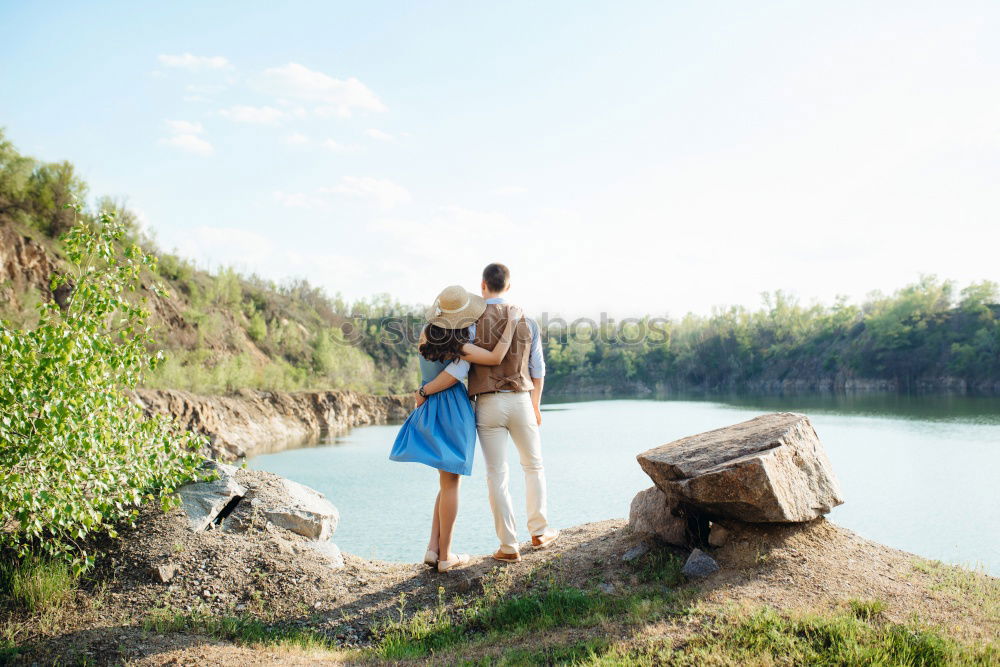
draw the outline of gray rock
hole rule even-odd
[[[637,532],[655,535],[669,544],[684,546],[687,542],[687,521],[682,517],[672,514],[676,504],[670,500],[664,492],[654,486],[636,494],[631,503],[629,517],[629,524],[633,530]]]
[[[609,595],[614,593],[615,589],[614,585],[608,582],[602,582],[598,588],[604,593]]]
[[[338,546],[331,542],[323,541],[321,542],[306,542],[304,545],[324,558],[330,568],[336,570],[345,567],[345,562],[342,554]]]
[[[728,541],[731,531],[720,524],[716,522],[712,522],[709,533],[708,540],[709,545],[715,547],[723,547]]]
[[[322,541],[328,540],[334,533],[339,522],[339,511],[322,494],[306,486],[283,478],[281,482],[285,496],[279,500],[254,498],[252,505],[261,510],[269,521],[288,530],[313,540]]]
[[[236,467],[211,461],[207,461],[203,468],[216,471],[219,475],[217,480],[187,484],[179,488],[178,492],[191,529],[197,533],[209,527],[219,514],[234,498],[244,496],[248,490],[235,480]]]
[[[713,558],[699,549],[694,549],[683,566],[681,571],[683,575],[689,578],[698,578],[705,577],[719,570],[719,566]]]
[[[688,437],[644,452],[637,457],[642,468],[665,494],[688,507],[716,516],[751,522],[801,522],[818,518],[843,502],[840,488],[816,432],[806,416],[793,413],[774,413],[727,427]]]
[[[622,561],[626,562],[630,562],[634,561],[648,553],[651,547],[645,542],[640,542],[640,543],[628,549],[622,557]]]

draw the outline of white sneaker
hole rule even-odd
[[[438,571],[442,573],[457,569],[469,564],[470,560],[470,556],[466,554],[458,554],[455,559],[449,561],[443,560],[438,561],[437,565]]]

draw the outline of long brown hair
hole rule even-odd
[[[423,332],[422,339],[418,349],[421,355],[429,361],[450,362],[461,358],[461,351],[464,344],[470,342],[469,328],[457,329],[446,329],[433,324],[427,324]]]

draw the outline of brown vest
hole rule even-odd
[[[509,350],[499,366],[487,366],[472,364],[468,382],[468,392],[471,397],[484,393],[503,391],[523,392],[533,390],[533,383],[528,370],[531,342],[531,331],[524,317],[516,324],[512,342]],[[508,304],[487,304],[486,309],[477,322],[474,344],[492,352],[499,341],[506,327],[508,318]]]

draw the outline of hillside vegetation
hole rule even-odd
[[[856,384],[908,391],[922,389],[962,389],[996,392],[1000,387],[1000,292],[996,283],[984,281],[959,290],[954,283],[927,276],[889,296],[875,292],[860,306],[842,299],[832,306],[804,306],[781,292],[764,296],[765,307],[753,311],[740,306],[716,310],[708,317],[688,315],[678,322],[641,321],[593,326],[577,331],[549,328],[547,344],[550,374],[548,384],[562,391],[692,389],[840,388]]]
[[[709,316],[688,315],[679,320],[643,319],[568,327],[543,324],[549,373],[548,392],[621,393],[682,389],[838,388],[854,384],[906,390],[945,388],[1000,392],[1000,289],[989,280],[959,288],[955,283],[927,276],[889,296],[874,292],[865,302],[804,306],[782,292],[764,295],[763,307],[717,309]],[[413,333],[421,326],[420,311],[384,295],[350,304],[301,279],[279,283],[225,269],[209,273],[188,260],[160,249],[142,233],[136,217],[119,202],[104,198],[82,214],[96,219],[102,210],[115,211],[129,238],[160,258],[154,277],[166,285],[169,295],[152,303],[156,347],[167,352],[167,359],[146,382],[147,386],[217,393],[246,388],[277,390],[344,388],[379,394],[411,390],[418,380]],[[36,302],[61,296],[50,289],[47,276],[65,257],[59,237],[71,226],[74,213],[64,205],[86,199],[87,187],[69,162],[43,163],[20,154],[0,133],[0,317],[18,324],[31,323]]]
[[[188,260],[160,249],[141,229],[136,216],[121,203],[103,197],[79,215],[94,223],[102,211],[111,211],[126,230],[126,243],[136,243],[159,258],[155,273],[145,273],[144,282],[158,281],[166,287],[167,296],[151,302],[155,348],[166,352],[166,360],[146,381],[146,386],[218,393],[249,387],[272,390],[343,388],[375,393],[391,393],[411,389],[417,380],[416,363],[410,346],[392,328],[381,325],[389,320],[411,328],[420,325],[414,310],[383,296],[348,304],[301,279],[278,283],[224,269],[213,273],[200,269]],[[17,325],[34,324],[36,303],[61,296],[50,289],[49,274],[65,263],[65,248],[60,238],[73,224],[75,212],[64,206],[87,198],[87,187],[69,162],[43,163],[20,154],[0,132],[0,317]]]

